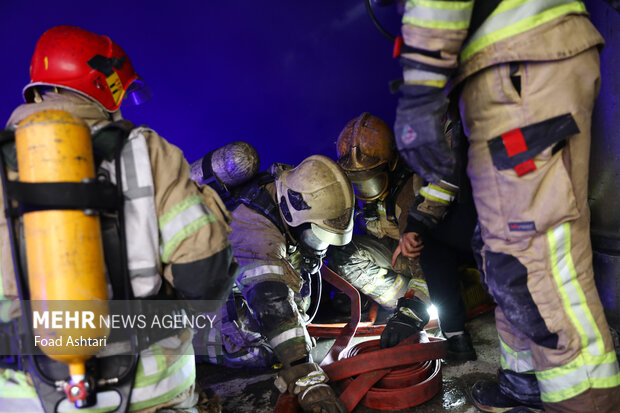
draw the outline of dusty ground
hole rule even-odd
[[[478,411],[471,405],[468,394],[469,389],[477,379],[492,378],[499,365],[499,356],[497,332],[494,325],[494,318],[491,312],[471,320],[468,324],[478,355],[478,361],[459,363],[443,363],[442,371],[443,379],[443,389],[434,398],[422,405],[399,412],[416,412],[423,413],[438,412],[471,413]],[[231,369],[202,363],[198,368],[199,382],[203,388],[210,388],[222,398],[225,413],[272,412],[279,394],[273,385],[275,373],[268,371],[254,371]],[[314,360],[322,359],[334,340],[322,340],[313,351]],[[359,405],[353,412],[358,413],[367,413],[376,411]]]

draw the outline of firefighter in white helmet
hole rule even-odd
[[[302,410],[310,412],[346,412],[344,407],[327,383],[327,377],[318,364],[313,362],[310,353],[313,343],[305,326],[308,318],[305,312],[308,297],[304,290],[313,274],[317,275],[328,245],[346,245],[352,238],[354,197],[350,182],[336,163],[325,156],[315,155],[305,159],[295,168],[276,163],[270,173],[264,171],[235,191],[236,204],[231,207],[233,219],[231,225],[233,231],[229,238],[234,247],[234,256],[241,269],[236,285],[243,297],[237,296],[233,312],[229,311],[227,317],[236,319],[234,323],[225,322],[223,364],[238,367],[268,367],[279,361],[283,366],[274,385],[281,391],[297,395]]]
[[[100,175],[109,177],[119,170],[122,176],[125,245],[131,292],[135,298],[159,297],[170,286],[184,298],[210,300],[226,299],[234,282],[235,266],[228,237],[230,217],[217,195],[208,188],[199,189],[190,178],[188,165],[181,151],[147,127],[134,127],[123,119],[119,108],[125,99],[138,103],[147,96],[143,81],[136,74],[127,55],[119,46],[108,38],[73,26],[57,26],[45,32],[36,45],[31,66],[31,82],[23,89],[27,103],[16,108],[7,123],[8,129],[13,129],[21,120],[36,112],[53,109],[67,112],[90,127]],[[142,350],[139,361],[141,365],[135,377],[128,407],[131,411],[152,412],[161,409],[168,411],[187,409],[206,412],[219,411],[219,404],[206,402],[195,386],[195,364],[190,331],[182,330],[171,342]],[[45,400],[40,400],[25,371],[1,367],[0,372],[0,411],[19,411],[42,412]],[[6,298],[17,298],[14,268],[9,250],[8,226],[14,224],[0,216],[0,234],[3,252],[1,260],[2,291]],[[115,158],[114,140],[121,129],[127,133],[119,158]],[[9,155],[5,157],[10,179],[15,179],[15,161]],[[10,148],[5,147],[5,153],[11,153]]]

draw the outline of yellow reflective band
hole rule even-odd
[[[38,402],[38,397],[34,386],[29,384],[25,373],[21,371],[8,369],[4,369],[0,374],[0,400],[5,399],[28,399],[35,398]]]
[[[539,26],[561,16],[571,13],[586,13],[585,5],[582,2],[579,1],[557,6],[519,20],[507,25],[505,21],[519,15],[509,16],[514,13],[509,11],[506,16],[498,14],[491,15],[476,32],[472,37],[470,41],[463,49],[461,53],[461,62],[465,62],[469,59],[476,53],[490,45],[507,38],[524,32]],[[492,27],[500,27],[494,31]],[[524,3],[525,6],[532,2]]]
[[[437,202],[445,205],[449,205],[450,203],[450,202],[440,198],[431,195],[422,189],[420,192],[424,197]]]
[[[170,400],[193,384],[195,377],[195,361],[193,353],[181,356],[167,369],[161,372],[157,380],[154,382],[147,380],[150,384],[140,381],[136,377],[130,401],[130,409],[131,411],[156,405],[160,402]]]
[[[453,200],[455,196],[455,193],[443,188],[443,187],[440,186],[435,184],[429,184],[428,187],[434,190],[448,195],[450,200]]]
[[[403,277],[399,274],[393,284],[380,296],[376,298],[376,301],[380,303],[380,304],[384,304],[393,299],[398,292],[403,286],[405,282]]]
[[[532,372],[534,368],[531,353],[529,350],[523,351],[516,351],[510,348],[499,336],[501,361],[503,367],[519,373],[523,373]]]
[[[442,88],[446,85],[447,81],[448,80],[409,80],[404,82],[405,84],[410,85],[421,85],[433,87]]]
[[[372,277],[373,282],[367,284],[362,287],[362,292],[367,295],[371,295],[373,291],[377,288],[379,284],[381,284],[384,278],[384,277],[388,272],[388,270],[384,268],[380,268],[380,270],[375,274],[373,278]]]
[[[434,87],[443,88],[447,82],[447,76],[443,74],[430,72],[425,70],[415,69],[410,68],[406,68],[403,72],[403,78],[405,84],[417,84],[429,86]]]
[[[577,279],[577,274],[572,260],[571,247],[571,229],[569,223],[565,223],[547,232],[547,236],[549,244],[553,278],[558,289],[564,309],[580,336],[583,349],[593,356],[604,354],[604,345],[602,337],[586,301],[585,295]]]
[[[195,195],[187,198],[177,204],[159,218],[158,223],[162,240],[162,262],[167,263],[171,254],[182,241],[205,225],[217,221],[217,217],[213,214],[204,203],[201,195]]]
[[[420,194],[424,196],[426,198],[435,201],[444,205],[450,205],[451,200],[450,197],[443,194],[441,192],[435,191],[431,188],[427,187],[423,187],[420,191]]]
[[[543,371],[536,372],[536,376],[541,390],[541,399],[545,402],[557,403],[574,397],[591,388],[596,389],[611,388],[620,386],[620,373],[615,352],[611,351],[604,355],[594,357],[586,355],[582,353],[567,365]]]
[[[412,0],[408,2],[402,21],[405,24],[410,24],[422,27],[460,30],[468,28],[473,8],[473,1],[463,2],[431,1],[425,0]]]
[[[429,8],[439,9],[446,10],[473,10],[473,0],[467,1],[450,1],[428,0],[407,0],[407,7],[418,6]]]
[[[142,363],[139,363],[136,375],[134,387],[139,388],[154,384],[161,380],[163,375],[166,374],[171,375],[182,369],[187,360],[186,356],[181,356],[168,368],[166,364],[166,357],[161,352],[161,348],[157,349],[153,348],[154,352],[158,352],[161,354],[153,354],[149,355],[148,352],[146,357],[154,357],[157,365],[157,372],[146,372],[151,374],[146,375],[143,368]],[[142,353],[140,357],[142,358]],[[148,351],[148,349],[144,351]]]
[[[136,389],[132,394],[129,410],[131,412],[158,405],[169,401],[173,399],[183,392],[190,388],[195,382],[195,368],[193,365],[193,372],[188,375],[186,379],[175,387],[168,391],[153,398],[134,402],[134,395],[139,394],[140,398],[143,396],[142,389]],[[151,392],[151,394],[156,394],[158,393]],[[164,385],[168,385],[168,383],[163,383]]]
[[[170,241],[165,244],[162,251],[162,260],[164,263],[168,263],[170,256],[174,251],[179,244],[186,238],[197,231],[204,226],[210,223],[213,223],[217,221],[217,217],[212,214],[207,214],[209,215],[204,215],[187,225],[181,230],[174,235]]]
[[[421,279],[412,278],[409,282],[409,283],[407,287],[407,291],[413,290],[417,290],[429,297],[429,293],[426,281]]]
[[[440,29],[463,30],[467,29],[469,25],[469,21],[457,22],[435,21],[431,21],[423,20],[418,18],[405,16],[403,19],[403,24],[409,24],[415,26],[429,28]]]
[[[178,215],[190,207],[199,204],[203,202],[203,198],[199,195],[195,195],[187,198],[180,202],[174,206],[167,212],[160,217],[159,216],[158,222],[160,229],[164,227]]]

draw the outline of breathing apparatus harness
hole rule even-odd
[[[92,136],[95,164],[97,168],[104,160],[114,160],[117,181],[114,185],[105,174],[99,173],[95,179],[76,182],[31,183],[8,180],[7,169],[17,171],[14,130],[0,130],[0,177],[4,193],[4,206],[22,315],[18,320],[0,324],[0,332],[12,338],[10,354],[22,354],[13,360],[11,368],[30,372],[35,387],[46,412],[54,413],[65,396],[67,381],[67,366],[63,363],[34,353],[26,343],[33,343],[33,334],[27,274],[21,217],[24,213],[42,210],[83,210],[86,215],[99,215],[100,219],[105,263],[114,300],[124,300],[128,314],[133,311],[129,306],[129,300],[135,299],[130,281],[126,243],[121,166],[121,151],[133,127],[131,122],[124,120],[106,125]],[[116,411],[125,412],[129,410],[129,402],[138,363],[138,353],[156,341],[180,332],[178,330],[152,330],[147,334],[111,334],[108,340],[110,347],[116,349],[86,361],[87,374],[93,379],[89,382],[90,393],[81,407],[87,407],[95,403],[97,393],[116,390],[121,396]],[[145,299],[173,299],[161,293]],[[16,233],[16,228],[20,228],[21,235]],[[179,302],[179,311],[184,306]]]

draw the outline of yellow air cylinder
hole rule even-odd
[[[35,334],[55,341],[53,346],[41,346],[42,351],[51,358],[68,364],[72,379],[85,375],[85,361],[98,351],[108,330],[100,327],[100,315],[107,316],[108,301],[102,241],[99,217],[95,215],[87,215],[83,210],[41,210],[23,214],[30,296],[33,301],[33,313],[36,308],[47,312],[60,311],[59,323],[63,329],[54,328],[50,315],[50,325],[35,327]],[[81,182],[85,179],[95,179],[95,171],[90,131],[84,122],[64,111],[46,110],[31,115],[23,120],[16,129],[16,144],[19,181],[31,183]],[[80,317],[86,310],[94,313],[93,328],[83,322]],[[75,345],[82,337],[97,344]]]

